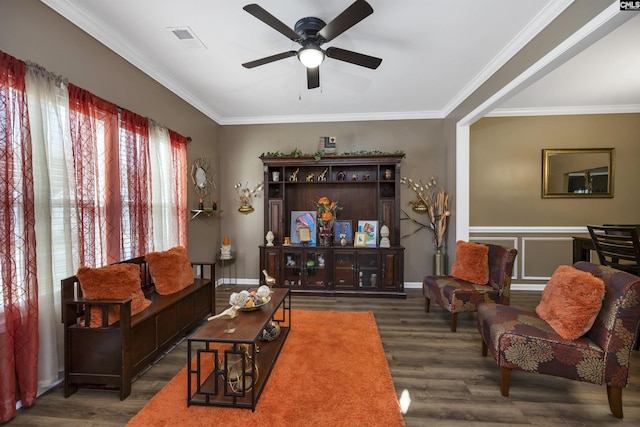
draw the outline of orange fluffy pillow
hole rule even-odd
[[[166,251],[146,253],[145,258],[157,292],[161,295],[168,295],[179,291],[190,285],[194,282],[194,276],[192,267],[187,254],[187,250],[183,247],[177,246]]]
[[[76,275],[80,282],[84,298],[91,300],[119,300],[132,299],[131,306],[131,314],[135,315],[148,307],[152,303],[145,298],[141,288],[140,267],[132,263],[121,263],[98,268],[79,267]],[[102,327],[102,307],[92,306],[90,328]],[[108,314],[108,325],[114,324],[119,318],[119,307],[109,307]]]
[[[488,254],[489,250],[488,246],[482,244],[462,241],[456,242],[456,253],[452,269],[451,275],[457,278],[465,280],[475,284],[487,284],[489,281],[489,275]]]
[[[605,292],[604,284],[602,280],[588,273],[569,266],[559,266],[543,291],[541,302],[536,308],[536,312],[540,318],[544,320],[562,337],[566,339],[575,339],[585,334],[592,326],[600,310]]]

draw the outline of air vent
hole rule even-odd
[[[182,46],[186,48],[201,49],[206,49],[206,47],[189,26],[183,27],[166,27],[167,30],[172,33],[175,38]]]
[[[194,39],[196,39],[195,38],[189,30],[183,29],[176,29],[172,31],[177,38],[181,40]]]

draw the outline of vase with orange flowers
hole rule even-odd
[[[336,220],[337,212],[342,209],[336,201],[331,201],[326,197],[320,197],[316,203],[318,222],[318,241],[323,246],[330,246],[331,244],[333,233],[333,228]]]

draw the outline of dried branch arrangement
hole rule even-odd
[[[446,191],[438,186],[436,180],[433,176],[430,181],[424,184],[422,180],[414,181],[412,178],[402,177],[400,182],[406,185],[416,193],[417,200],[410,202],[415,212],[427,214],[429,219],[427,227],[432,231],[435,244],[438,248],[442,247],[447,225],[448,218],[451,214],[448,208],[448,195]]]

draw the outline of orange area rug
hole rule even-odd
[[[367,312],[305,311],[292,309],[292,328],[254,411],[250,409],[187,405],[186,366],[137,414],[127,423],[129,427],[150,426],[326,426],[405,426],[373,313]]]

